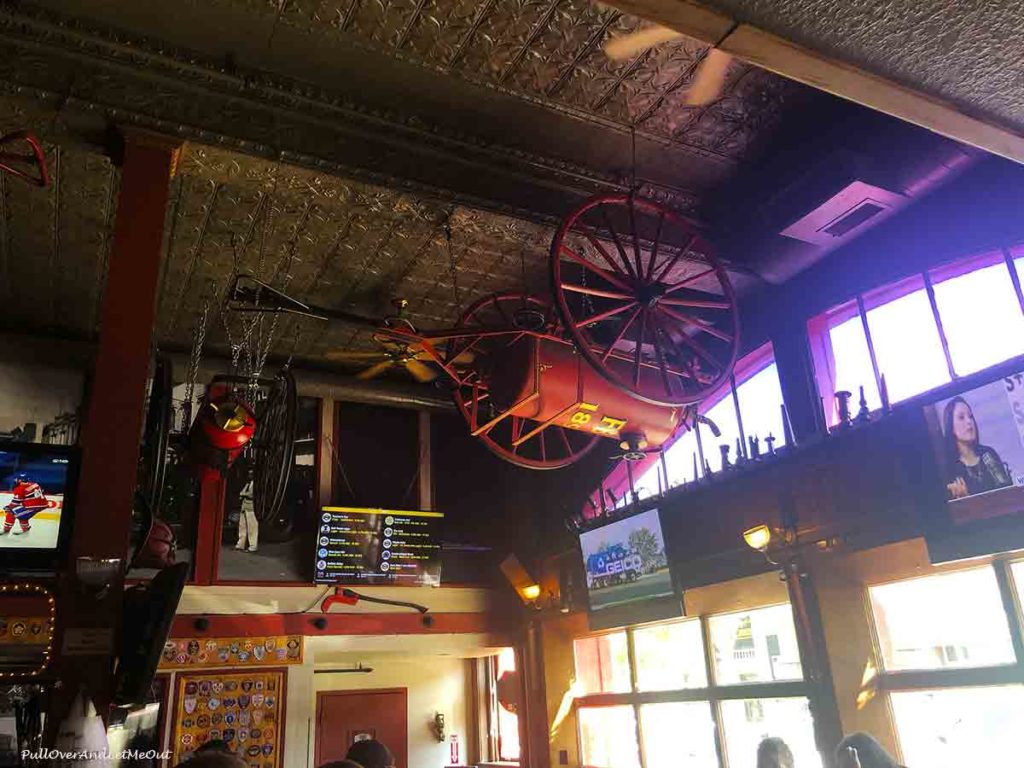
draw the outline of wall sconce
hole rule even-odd
[[[813,541],[806,544],[798,543],[796,530],[792,527],[780,528],[775,528],[763,523],[744,531],[742,535],[745,543],[752,549],[762,553],[771,565],[780,565],[777,559],[780,555],[794,555],[798,552],[808,548],[823,552],[831,551],[838,543],[838,539],[834,537]]]
[[[446,729],[445,718],[443,713],[438,712],[434,717],[430,724],[431,729],[435,737],[439,743],[444,743],[446,740]]]

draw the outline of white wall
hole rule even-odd
[[[311,741],[315,745],[315,698],[318,691],[406,688],[408,692],[408,732],[409,768],[441,768],[449,764],[450,749],[447,738],[454,734],[460,740],[460,756],[464,761],[467,744],[468,704],[470,696],[469,665],[465,659],[440,656],[416,658],[405,658],[392,656],[361,656],[350,659],[351,664],[361,663],[374,669],[373,673],[359,675],[322,673],[314,674],[314,690],[309,698],[314,725]],[[436,712],[444,713],[446,724],[446,743],[439,743],[430,727]],[[288,721],[293,719],[289,710]]]
[[[81,402],[84,378],[82,373],[76,370],[5,362],[0,364],[0,431],[9,431],[28,422],[37,422],[37,440],[41,435],[42,427],[63,412],[74,412]]]

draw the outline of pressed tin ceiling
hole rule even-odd
[[[600,50],[607,37],[637,29],[637,19],[579,0],[409,0],[310,0],[141,3],[124,0],[85,0],[72,4],[45,2],[0,6],[0,131],[29,127],[45,138],[55,183],[45,191],[0,181],[0,261],[9,302],[0,326],[88,339],[96,334],[119,173],[110,160],[109,127],[130,124],[188,139],[171,192],[155,339],[164,347],[187,348],[205,308],[209,308],[207,344],[223,352],[230,342],[218,307],[233,273],[251,271],[307,301],[377,316],[389,312],[391,298],[408,299],[408,317],[421,328],[450,325],[470,302],[497,290],[545,290],[547,253],[555,222],[588,195],[629,189],[634,169],[640,191],[699,219],[704,201],[723,194],[740,173],[756,172],[766,151],[794,118],[807,134],[863,115],[851,107],[755,68],[733,63],[720,98],[701,108],[685,105],[685,91],[708,47],[683,38],[615,63]],[[308,319],[281,318],[271,353],[322,365],[324,351],[359,349],[370,343],[365,333]],[[55,287],[41,308],[14,286],[41,273]],[[738,252],[728,266],[741,293],[758,284]],[[749,208],[730,211],[736,224],[751,216]]]

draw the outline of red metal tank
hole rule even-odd
[[[550,338],[524,335],[482,366],[480,372],[487,383],[496,406],[503,409],[516,407],[513,414],[543,424],[556,425],[622,441],[628,440],[634,448],[658,448],[670,437],[683,415],[683,408],[651,404],[633,398],[600,375],[578,354],[571,343]],[[611,359],[612,367],[622,366],[624,378],[631,373],[629,363]],[[658,373],[643,369],[641,376],[654,376]]]

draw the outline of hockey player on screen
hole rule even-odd
[[[12,499],[4,508],[6,515],[3,526],[2,534],[6,534],[11,532],[16,520],[20,523],[20,531],[15,531],[14,535],[29,533],[30,529],[30,520],[39,511],[56,506],[56,502],[47,500],[43,490],[39,484],[33,481],[25,474],[21,473],[14,477],[12,483]]]

